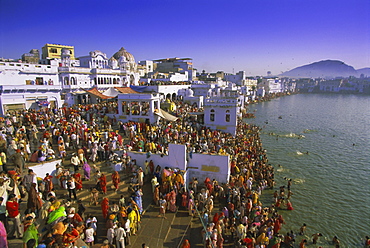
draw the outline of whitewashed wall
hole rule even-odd
[[[148,159],[146,153],[142,152],[128,152],[128,154],[132,159],[136,159],[136,164],[142,167],[144,166],[145,159],[149,161],[152,160],[154,164],[154,166],[160,165],[162,168],[167,167],[174,168],[178,168],[182,170],[186,170],[186,148],[184,145],[170,144],[169,145],[169,154],[170,155],[161,157],[161,156],[157,154],[152,154]]]
[[[189,157],[188,166],[188,179],[190,182],[193,177],[197,177],[199,182],[202,183],[207,176],[212,180],[215,179],[220,183],[227,183],[229,178],[230,172],[230,160],[229,156],[214,155],[202,154],[193,154],[191,159]]]
[[[127,152],[132,159],[136,159],[137,164],[143,168],[145,160],[153,160],[155,166],[160,165],[163,169],[164,167],[177,168],[184,170],[187,168],[187,172],[184,178],[186,183],[194,177],[198,178],[199,182],[203,182],[206,177],[209,177],[211,180],[214,179],[221,183],[227,183],[229,178],[230,170],[230,160],[229,156],[212,155],[204,154],[193,154],[192,157],[187,160],[186,147],[183,145],[169,144],[169,155],[161,157],[160,155],[154,154],[147,158],[146,153],[142,152]]]

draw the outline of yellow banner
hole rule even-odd
[[[204,171],[215,172],[219,172],[220,170],[220,168],[216,166],[214,166],[202,165],[202,169],[200,170]]]

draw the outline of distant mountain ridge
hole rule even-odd
[[[346,77],[352,76],[359,77],[362,73],[366,76],[370,76],[370,68],[364,68],[357,70],[341,61],[337,60],[325,60],[316,62],[306,65],[301,66],[280,74],[280,76],[292,77],[299,78],[325,78]]]

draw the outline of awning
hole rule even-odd
[[[138,92],[142,93],[148,86],[142,86],[130,85],[130,88],[135,91]]]
[[[116,97],[119,93],[115,88],[111,87],[110,88],[103,92],[102,94],[106,96]]]
[[[127,94],[136,94],[140,92],[136,91],[130,87],[114,87],[115,89],[116,90],[120,92],[120,93]]]
[[[162,118],[170,121],[176,121],[178,118],[161,109],[160,109],[156,112],[154,113],[156,114]]]
[[[98,91],[96,88],[93,88],[89,90],[85,90],[86,92],[102,99],[110,99],[115,98],[111,96],[107,96]]]

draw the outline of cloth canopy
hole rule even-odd
[[[149,86],[142,86],[130,85],[130,88],[137,92],[142,92]]]
[[[112,97],[116,97],[119,93],[115,88],[111,87],[107,89],[107,90],[102,93],[103,95]]]
[[[157,113],[156,111],[155,114],[156,114],[162,118],[170,121],[176,121],[178,118],[165,111],[161,109],[159,109]]]
[[[96,97],[103,99],[111,99],[115,97],[113,96],[107,96],[98,91],[96,88],[93,88],[89,90],[86,90],[86,92],[95,96]]]
[[[130,87],[114,87],[116,91],[120,92],[118,93],[129,94],[136,94],[140,92],[136,91]]]

